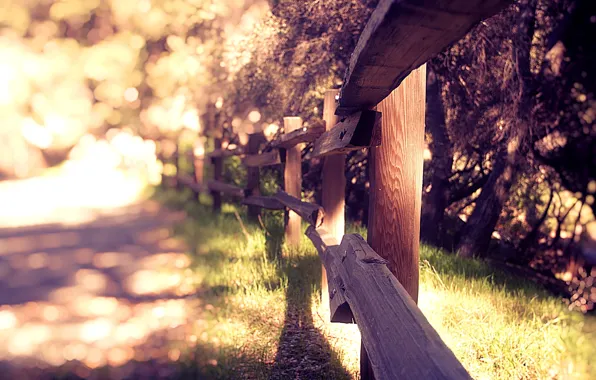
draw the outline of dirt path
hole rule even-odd
[[[58,377],[115,379],[170,378],[174,376],[185,347],[197,339],[192,334],[192,323],[199,301],[192,296],[194,289],[183,274],[189,263],[183,244],[171,237],[171,225],[184,216],[164,209],[152,201],[135,201],[130,194],[138,194],[131,184],[112,180],[107,184],[96,179],[81,183],[81,176],[67,176],[0,183],[0,209],[4,210],[0,222],[0,379],[41,379]],[[86,196],[70,190],[69,185],[76,182],[79,190],[84,187],[95,190]],[[113,191],[120,185],[123,192]]]

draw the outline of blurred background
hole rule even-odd
[[[115,364],[137,358],[130,347],[154,333],[187,323],[189,304],[135,299],[140,295],[188,296],[195,281],[183,256],[185,249],[169,239],[169,225],[152,225],[120,233],[116,227],[124,222],[134,226],[148,216],[169,223],[181,215],[162,215],[155,204],[141,202],[165,174],[175,173],[158,158],[180,148],[202,156],[213,149],[216,135],[224,149],[246,145],[250,133],[261,130],[269,140],[280,134],[283,116],[302,116],[307,126],[321,118],[324,90],[340,87],[351,54],[377,0],[47,0],[0,0],[0,228],[4,228],[0,248],[0,281],[12,293],[0,302],[0,337],[11,343],[41,336],[30,345],[16,346],[16,355],[34,354],[59,367],[78,350],[63,342],[58,356],[41,347],[51,340],[47,325],[28,324],[30,315],[44,316],[50,305],[38,302],[50,293],[68,287],[80,290],[80,300],[67,290],[55,294],[58,303],[71,304],[75,318],[108,318],[103,310],[128,309],[111,322],[101,319],[80,331],[85,345],[109,337],[114,327],[136,313],[142,339],[125,335],[124,341],[80,354],[89,369],[108,363],[111,350]],[[593,314],[596,302],[596,12],[593,0],[515,0],[504,11],[485,21],[428,63],[426,140],[421,239],[431,247],[445,248],[446,256],[479,257],[492,264],[484,279],[497,267],[534,281],[564,302],[566,309]],[[351,228],[366,226],[368,214],[368,151],[350,151],[346,163],[346,212]],[[302,163],[304,200],[320,201],[321,161],[311,160]],[[225,160],[224,181],[242,186],[246,176],[237,157]],[[46,252],[67,247],[68,254],[55,261],[62,263],[44,284],[35,270],[51,266]],[[262,169],[263,195],[272,192],[280,182],[280,169]],[[64,229],[98,221],[113,226],[104,231],[75,231],[75,235],[62,235]],[[132,260],[138,264],[115,276],[116,288],[109,288],[112,268],[126,268]],[[196,346],[197,333],[192,329],[175,338]],[[212,131],[205,131],[208,109],[216,109]],[[173,267],[171,277],[154,274],[167,263]],[[145,258],[142,252],[166,254],[161,260]],[[93,254],[116,253],[105,264]],[[62,315],[49,308],[50,322],[61,321]],[[167,358],[180,358],[180,350],[161,353]],[[55,225],[51,231],[26,229],[42,225]],[[108,298],[92,304],[89,294]],[[24,291],[43,288],[42,296]],[[574,341],[582,351],[587,344],[579,339]],[[8,344],[0,347],[1,354],[11,351]],[[6,332],[21,326],[21,335]],[[123,218],[105,222],[104,216]]]

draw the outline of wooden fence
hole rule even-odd
[[[196,194],[207,191],[212,195],[214,213],[220,210],[222,193],[236,199],[249,207],[249,216],[255,218],[261,208],[288,211],[285,235],[286,243],[293,246],[300,241],[301,219],[310,224],[306,232],[319,254],[323,267],[323,291],[329,298],[332,322],[357,323],[362,335],[361,376],[366,379],[461,379],[470,377],[417,307],[419,244],[425,104],[425,62],[462,36],[478,21],[495,13],[508,3],[503,0],[434,1],[430,0],[381,0],[365,28],[354,51],[342,89],[325,92],[323,121],[305,127],[300,117],[284,117],[284,134],[266,145],[263,134],[252,134],[246,146],[223,150],[221,135],[212,135],[215,149],[206,156],[212,163],[213,179],[204,182],[202,176],[205,157],[190,153],[195,176],[176,175],[175,184],[178,188],[186,186]],[[345,152],[364,148],[370,148],[370,192],[368,242],[357,234],[344,235]],[[305,159],[323,158],[321,206],[301,200],[301,145],[305,143],[313,143],[313,149]],[[259,191],[259,167],[283,164],[284,188],[272,196],[260,196]],[[244,189],[222,182],[223,160],[229,156],[241,156],[248,173],[247,185]],[[210,106],[205,117],[205,131],[218,131],[215,107]],[[177,163],[183,153],[176,151],[169,158]]]

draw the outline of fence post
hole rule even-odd
[[[408,77],[386,98],[376,107],[382,114],[382,137],[380,147],[371,148],[369,163],[370,177],[370,201],[369,210],[368,241],[373,250],[388,261],[388,267],[416,303],[418,298],[419,272],[419,247],[425,117],[426,66],[424,65],[410,73]],[[361,375],[363,379],[371,379],[372,369],[367,361],[361,360]],[[364,351],[362,357],[367,357]]]
[[[189,158],[191,161],[192,174],[193,180],[195,184],[200,185],[202,184],[203,163],[202,150],[201,152],[202,145],[202,141],[198,137],[193,146]],[[192,189],[194,200],[197,201],[200,194],[198,185],[197,187]]]
[[[260,183],[260,167],[247,167],[247,183],[246,192],[248,196],[253,196],[260,195],[260,191],[259,187]],[[263,132],[257,132],[249,135],[247,146],[247,154],[258,154],[259,152],[260,145],[266,141],[265,137]],[[248,219],[255,222],[259,219],[261,207],[248,205]]]
[[[223,174],[223,159],[220,155],[220,157],[212,157],[213,169],[213,179],[216,181],[221,181]],[[212,209],[214,213],[219,213],[221,210],[222,200],[221,193],[217,191],[211,191],[213,202]],[[214,140],[214,149],[217,150],[221,149],[222,145],[222,139],[217,136]]]
[[[176,135],[174,139],[175,149],[174,148],[173,159],[176,170],[175,176],[174,177],[175,189],[178,191],[182,191],[183,187],[180,181],[180,154],[181,156],[180,147],[180,136]]]
[[[216,107],[214,103],[208,103],[206,111],[206,124],[205,129],[209,136],[214,137],[214,150],[219,150],[222,146],[222,133],[216,128],[218,128],[216,120]],[[219,182],[222,178],[223,172],[223,157],[213,157],[212,159],[213,169],[213,179]],[[213,202],[212,207],[213,213],[219,213],[221,210],[222,199],[221,198],[221,193],[216,191],[211,192]]]
[[[287,193],[297,198],[301,199],[301,187],[302,183],[301,170],[301,144],[286,150],[286,157],[284,169],[284,188]],[[301,217],[290,209],[287,213],[287,222],[285,230],[285,242],[293,247],[299,245],[301,238]],[[285,134],[302,127],[302,119],[299,117],[284,117],[284,124]]]
[[[322,206],[325,211],[325,218],[322,227],[340,242],[345,232],[345,189],[346,185],[345,172],[345,154],[333,155],[324,158],[322,173]],[[339,90],[331,89],[325,92],[323,112],[323,117],[327,131],[339,122],[335,112],[337,105],[336,100]],[[322,278],[321,287],[323,300],[328,299],[328,291],[326,271],[324,266],[322,266]]]

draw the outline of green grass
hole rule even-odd
[[[355,378],[358,374],[359,336],[354,326],[326,323],[320,300],[320,261],[309,240],[305,236],[299,249],[289,250],[280,241],[283,234],[281,212],[263,214],[263,227],[247,223],[242,210],[226,204],[221,215],[213,216],[208,207],[184,201],[187,195],[158,192],[158,198],[171,205],[185,208],[191,217],[179,227],[177,232],[189,243],[194,266],[188,274],[193,276],[203,303],[203,309],[197,323],[197,339],[193,359],[201,376],[207,378],[327,378],[334,379]],[[421,246],[421,277],[419,305],[431,323],[475,379],[546,379],[589,378],[595,369],[589,365],[596,355],[596,323],[595,318],[567,311],[561,300],[537,288],[534,284],[493,269],[481,261],[462,259],[442,251]],[[247,230],[245,236],[235,214],[237,210]],[[348,232],[364,233],[361,228],[349,227]]]

